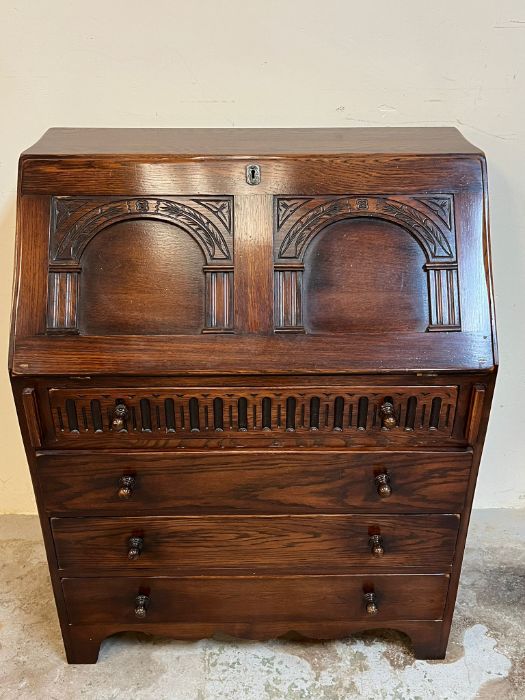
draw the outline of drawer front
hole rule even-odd
[[[207,438],[222,439],[233,435],[248,442],[255,437],[287,439],[309,436],[321,441],[330,436],[360,444],[385,445],[393,443],[418,444],[451,438],[458,396],[458,386],[397,386],[262,387],[150,388],[130,388],[49,389],[50,430],[46,440],[47,446],[90,447],[113,447],[142,444],[156,440],[168,443]]]
[[[266,577],[162,578],[64,578],[62,582],[70,624],[199,622],[217,623],[236,622],[259,622],[373,620],[374,624],[383,620],[434,620],[442,618],[449,581],[448,575],[385,575],[367,576],[350,576]],[[367,613],[365,593],[373,593],[378,612],[372,616]],[[142,607],[145,612],[144,617],[137,617],[135,610]],[[148,596],[145,605],[140,605],[139,595]]]
[[[39,480],[47,512],[55,514],[81,514],[134,515],[143,513],[199,514],[345,512],[409,513],[414,512],[460,512],[463,507],[472,457],[472,452],[429,452],[270,451],[198,451],[186,454],[145,452],[119,453],[81,452],[41,455],[37,458]]]
[[[390,570],[396,567],[424,568],[433,571],[447,571],[451,565],[459,523],[459,515],[386,516],[293,515],[289,516],[229,516],[122,518],[52,518],[51,523],[59,567],[64,570],[101,572],[111,570],[122,573],[145,569],[156,569],[160,572],[188,572],[203,573],[233,569],[249,572],[299,572],[316,573],[355,570]]]

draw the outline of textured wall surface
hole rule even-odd
[[[525,270],[525,119],[525,6],[521,0],[466,0],[462,2],[444,0],[437,6],[412,0],[399,4],[383,0],[367,5],[332,0],[249,3],[240,0],[175,3],[165,0],[75,3],[57,0],[40,3],[3,0],[0,52],[0,327],[3,367],[6,362],[13,251],[17,162],[19,152],[35,141],[48,126],[382,126],[453,125],[486,151],[489,165],[493,251],[500,343],[501,369],[476,501],[478,507],[525,506],[521,418],[525,381],[523,366],[525,334],[521,288]],[[0,512],[34,512],[34,503],[5,370],[0,375]]]

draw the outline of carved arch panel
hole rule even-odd
[[[304,332],[303,317],[304,292],[303,285],[306,253],[311,242],[329,226],[344,220],[360,217],[381,219],[400,226],[417,241],[425,256],[424,270],[427,276],[429,317],[427,331],[461,331],[457,255],[454,216],[454,202],[452,193],[435,195],[395,196],[366,196],[274,197],[274,278],[275,331],[280,332]]]
[[[216,333],[233,332],[233,196],[207,197],[119,198],[103,198],[53,197],[52,204],[50,238],[47,325],[47,333],[78,333],[78,313],[80,301],[80,276],[82,272],[82,255],[91,240],[112,225],[125,221],[151,219],[173,224],[174,235],[181,232],[191,236],[201,249],[205,260],[203,268],[205,295],[205,317],[202,322],[202,333]]]

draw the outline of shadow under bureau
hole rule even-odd
[[[190,640],[222,633],[251,638],[271,638],[293,632],[309,638],[334,638],[370,629],[393,628],[410,636],[417,658],[442,658],[446,651],[471,506],[497,369],[487,216],[487,182],[484,156],[454,129],[51,129],[20,159],[16,267],[10,358],[12,385],[39,509],[53,587],[68,660],[73,663],[95,662],[103,638],[126,629]]]

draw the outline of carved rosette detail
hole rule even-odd
[[[233,197],[209,197],[195,199],[187,197],[139,198],[116,198],[90,199],[70,197],[57,197],[53,199],[50,244],[47,327],[49,333],[77,333],[77,308],[79,297],[79,281],[82,253],[94,237],[110,225],[126,220],[151,218],[173,224],[191,236],[200,246],[206,261],[203,271],[206,279],[206,318],[203,322],[203,332],[227,332],[232,329],[233,321],[232,301],[233,297]]]
[[[297,310],[297,300],[302,300],[302,275],[292,273],[298,266],[302,268],[306,252],[311,241],[328,226],[342,220],[355,217],[369,217],[387,220],[404,228],[419,244],[426,256],[430,307],[429,331],[461,331],[458,273],[452,194],[440,194],[432,197],[414,196],[343,196],[275,198],[274,206],[275,216],[274,254],[275,274],[275,312],[276,330],[302,332],[302,309]],[[295,281],[295,289],[291,293],[292,277]]]

